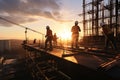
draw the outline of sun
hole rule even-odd
[[[66,30],[64,30],[61,34],[60,32],[60,37],[64,40],[70,40],[71,38],[71,32]]]
[[[70,40],[71,38],[71,33],[69,32],[63,32],[65,33],[61,33],[61,38],[65,40]]]

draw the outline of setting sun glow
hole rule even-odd
[[[61,33],[60,31],[59,36],[62,38],[60,39],[67,40],[71,40],[71,31],[67,28],[70,26],[64,25],[63,24],[64,28],[65,29],[61,30]]]
[[[69,32],[64,32],[60,34],[60,37],[65,40],[70,40],[71,38],[71,33]]]

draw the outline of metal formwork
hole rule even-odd
[[[31,47],[27,47],[26,50],[27,50],[26,53],[26,66],[27,66],[29,71],[31,74],[33,79],[31,80],[71,80],[71,78],[67,75],[58,69],[56,64],[55,60],[51,57],[45,52],[39,51],[38,50]]]
[[[107,23],[112,28],[115,33],[115,36],[118,37],[120,33],[120,22],[119,24],[120,20],[120,0],[83,0],[83,12],[81,16],[83,16],[83,22],[84,36],[101,36],[103,35],[101,30],[100,23],[103,21]]]

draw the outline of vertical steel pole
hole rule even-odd
[[[85,27],[85,1],[87,0],[83,0],[83,24],[84,36],[86,36],[85,33],[86,32],[85,29],[86,25]]]
[[[25,38],[27,44],[27,28],[25,28]]]

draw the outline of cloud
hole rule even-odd
[[[63,21],[65,20],[60,20],[61,17],[60,12],[60,4],[61,4],[60,0],[0,0],[0,17],[2,17],[11,21],[18,23],[25,23],[30,22],[37,21],[36,17],[33,16],[35,16],[44,17],[50,19],[52,19],[56,21]],[[11,24],[0,19],[0,25],[9,26],[11,26]]]

